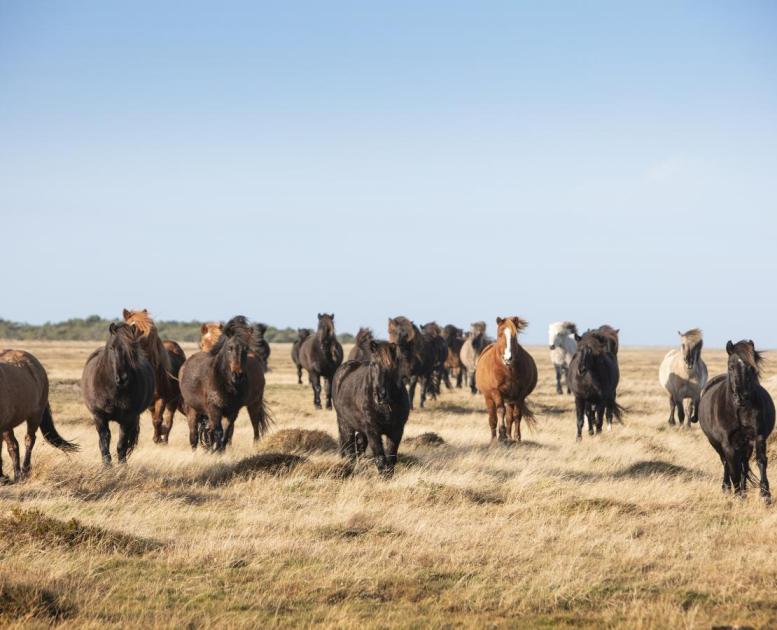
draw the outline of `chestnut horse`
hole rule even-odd
[[[528,322],[518,317],[509,317],[505,319],[498,317],[496,321],[498,327],[496,341],[485,348],[478,358],[476,376],[477,387],[484,396],[488,412],[492,441],[497,440],[497,424],[499,424],[498,441],[507,441],[511,436],[512,428],[514,423],[516,442],[521,440],[520,422],[525,418],[529,426],[533,427],[537,421],[526,403],[526,399],[536,386],[538,374],[534,359],[517,341],[518,334],[527,327]]]
[[[186,359],[185,354],[179,344],[171,340],[162,341],[158,333],[156,326],[147,309],[132,311],[123,309],[123,318],[125,322],[136,327],[142,334],[140,343],[154,371],[155,379],[155,391],[149,410],[152,415],[154,443],[167,444],[175,413],[179,409],[181,400],[178,376],[180,368]]]
[[[37,429],[41,428],[44,439],[52,445],[65,452],[78,451],[78,446],[62,438],[58,433],[53,422],[49,401],[49,383],[46,371],[37,359],[27,352],[14,350],[2,350],[0,354],[0,434],[4,440],[8,449],[14,471],[14,480],[19,481],[29,473],[31,466],[31,453],[36,440]],[[20,464],[18,440],[14,437],[13,428],[26,421],[25,452],[23,464]],[[6,481],[0,466],[0,480]]]
[[[201,324],[201,337],[199,345],[202,352],[209,352],[216,343],[221,335],[224,327],[223,323],[217,322],[211,322]]]

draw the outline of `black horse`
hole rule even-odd
[[[445,364],[448,357],[448,348],[447,343],[443,335],[443,330],[435,321],[422,325],[421,330],[424,336],[428,338],[433,346],[435,355],[433,372],[431,382],[430,393],[434,399],[441,393],[441,383],[445,383],[448,390],[452,388]]]
[[[261,323],[256,323],[253,327],[253,341],[252,346],[256,355],[262,360],[266,372],[269,364],[269,359],[271,352],[270,344],[266,340],[264,336],[268,328],[267,324]]]
[[[298,384],[302,384],[302,366],[299,357],[299,352],[302,342],[311,335],[313,331],[307,328],[301,328],[297,330],[298,336],[293,342],[291,350],[291,358],[296,368],[298,379]]]
[[[111,464],[110,443],[111,435],[109,421],[119,422],[120,432],[116,448],[119,462],[124,462],[137,443],[139,430],[139,415],[150,406],[155,390],[155,380],[154,371],[141,346],[142,333],[133,325],[122,323],[112,323],[109,328],[109,337],[104,347],[95,350],[88,358],[83,371],[81,385],[85,403],[93,417],[99,438],[99,445],[103,461],[107,465]]]
[[[372,341],[369,345],[371,356],[368,361],[348,361],[337,370],[334,379],[334,401],[337,417],[341,455],[353,460],[369,446],[379,472],[391,477],[397,460],[397,453],[409,413],[410,405],[407,392],[403,384],[398,349],[394,343]],[[382,436],[386,436],[386,447],[384,451]]]
[[[371,344],[374,340],[373,331],[369,328],[360,328],[356,335],[354,345],[349,354],[348,361],[368,361],[371,357]]]
[[[602,430],[603,419],[606,413],[609,431],[611,430],[613,415],[621,422],[623,410],[616,402],[617,387],[619,380],[619,368],[617,359],[611,350],[611,340],[597,331],[587,331],[580,339],[575,353],[570,363],[567,373],[568,386],[575,398],[577,427],[577,440],[581,439],[585,415],[588,419],[589,434],[594,435],[594,425],[597,434]]]
[[[301,366],[308,371],[309,379],[314,395],[314,405],[317,409],[321,409],[321,377],[324,378],[326,389],[326,409],[332,409],[332,379],[337,369],[343,361],[343,350],[335,335],[334,314],[318,313],[318,328],[315,334],[308,337],[302,342],[299,353],[299,358]]]
[[[442,336],[445,341],[447,348],[447,355],[444,365],[449,383],[451,377],[455,378],[457,388],[462,388],[464,374],[460,354],[461,349],[464,343],[464,334],[463,330],[451,324],[447,324],[443,329]]]
[[[771,396],[759,383],[760,370],[763,359],[751,340],[743,340],[734,344],[729,340],[726,347],[728,355],[727,373],[711,379],[702,391],[699,407],[699,423],[710,443],[719,455],[724,468],[722,486],[724,492],[730,490],[733,484],[736,495],[745,492],[747,479],[755,482],[749,463],[754,449],[760,473],[760,494],[768,503],[771,499],[767,473],[766,441],[775,426],[775,407]]]
[[[399,352],[400,370],[403,377],[409,384],[409,394],[410,406],[412,410],[416,385],[420,383],[421,387],[419,402],[419,407],[423,409],[428,392],[433,392],[432,382],[438,359],[437,346],[430,336],[423,334],[413,322],[405,317],[400,316],[388,320],[388,329],[389,341],[396,344]]]
[[[253,345],[255,340],[252,330],[245,317],[237,316],[227,322],[219,339],[209,351],[196,353],[189,357],[181,368],[179,377],[184,410],[187,416],[189,427],[190,446],[195,450],[199,442],[208,449],[223,450],[231,442],[235,421],[241,408],[246,406],[253,429],[254,440],[258,441],[269,426],[270,420],[263,398],[265,385],[264,366]],[[225,416],[228,421],[225,430],[222,423]]]

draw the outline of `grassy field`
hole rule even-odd
[[[83,363],[95,343],[5,343],[37,354],[50,373],[54,419],[61,434],[82,444],[82,452],[68,457],[39,440],[29,481],[0,489],[0,627],[194,627],[324,626],[335,627],[644,627],[777,626],[777,509],[764,506],[755,491],[742,501],[720,493],[721,465],[698,427],[687,430],[667,426],[668,407],[656,378],[664,349],[623,348],[619,400],[629,409],[624,426],[576,444],[572,400],[556,395],[546,349],[533,348],[541,379],[531,401],[540,423],[521,445],[491,447],[482,399],[463,391],[446,392],[425,410],[411,413],[405,438],[433,431],[445,440],[442,445],[406,440],[394,479],[383,481],[366,462],[351,474],[324,438],[310,440],[317,450],[295,453],[298,441],[277,431],[298,428],[336,434],[335,413],[313,409],[310,387],[297,386],[286,344],[273,345],[267,397],[276,421],[271,435],[255,448],[246,415],[239,418],[232,448],[224,457],[190,452],[183,416],[178,415],[167,448],[152,444],[150,417],[142,417],[141,443],[126,466],[101,467],[95,432],[81,400],[78,384]],[[711,376],[723,370],[725,352],[704,350]],[[769,458],[776,462],[777,449],[772,441]]]

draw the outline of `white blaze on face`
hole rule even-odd
[[[509,362],[512,358],[511,347],[511,330],[509,327],[505,327],[504,332],[506,343],[505,352],[504,350],[503,358],[505,362]]]

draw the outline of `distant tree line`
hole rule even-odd
[[[103,319],[95,314],[86,318],[75,318],[60,322],[48,322],[41,325],[14,322],[0,318],[0,338],[19,340],[99,341],[106,338],[109,324],[118,320]],[[155,321],[162,339],[172,339],[182,342],[197,342],[200,338],[200,329],[202,322],[196,321],[185,322],[173,320],[169,321]],[[264,337],[270,342],[293,342],[297,337],[297,330],[289,327],[281,329],[269,325]],[[354,339],[350,332],[337,335],[341,342],[348,343]]]

